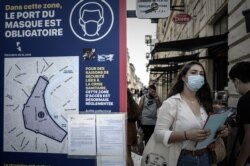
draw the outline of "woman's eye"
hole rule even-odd
[[[203,71],[202,73],[200,73],[201,76],[205,76],[204,75]]]

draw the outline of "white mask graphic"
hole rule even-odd
[[[99,31],[104,22],[103,12],[103,9],[101,6],[97,6],[101,9],[92,10],[83,9],[85,10],[80,10],[80,14],[79,23],[82,28],[83,32],[84,32],[84,36],[99,36]]]
[[[196,92],[197,91],[204,85],[204,77],[200,75],[191,75],[189,76],[188,77],[188,82],[186,84],[188,88],[192,91]]]

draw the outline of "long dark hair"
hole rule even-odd
[[[185,64],[182,68],[177,77],[177,79],[170,92],[168,96],[169,97],[170,97],[178,93],[180,93],[183,91],[184,87],[184,83],[182,79],[187,73],[190,68],[194,65],[200,65],[204,72],[204,85],[196,92],[196,96],[201,104],[205,109],[207,113],[212,112],[213,112],[212,103],[212,95],[211,90],[206,78],[206,73],[204,68],[202,64],[197,61],[192,61],[190,62]]]

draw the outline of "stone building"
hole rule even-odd
[[[207,72],[208,81],[213,92],[214,101],[224,104],[231,107],[235,107],[240,96],[236,92],[234,86],[227,76],[231,66],[240,61],[250,61],[250,34],[249,30],[250,16],[246,17],[246,13],[250,15],[250,0],[172,0],[170,17],[158,20],[157,27],[157,38],[159,42],[155,44],[154,48],[151,52],[151,57],[148,64],[148,69],[150,72],[150,81],[156,84],[161,91],[159,94],[162,99],[166,99],[169,91],[179,70],[185,62],[193,60],[199,60],[204,66]],[[231,154],[231,146],[235,136],[235,131],[233,127],[227,140],[228,150],[228,154]],[[192,18],[187,22],[181,22],[188,18],[183,18],[176,23],[176,17],[180,17],[183,12],[185,17]]]
[[[161,99],[165,99],[169,90],[170,89],[179,70],[185,62],[192,60],[199,60],[205,67],[207,72],[208,80],[214,95],[218,102],[222,102],[227,105],[232,106],[236,106],[236,103],[239,96],[236,93],[232,84],[228,78],[228,71],[232,65],[239,61],[246,60],[250,60],[250,47],[248,46],[250,42],[250,33],[247,33],[246,28],[246,23],[245,18],[242,12],[246,10],[250,9],[250,0],[208,0],[172,0],[170,17],[158,20],[157,27],[157,40],[159,41],[155,46],[151,53],[151,57],[148,64],[148,68],[150,72],[150,82],[156,84],[160,90]],[[189,22],[174,22],[174,19],[184,13],[192,18]]]
[[[137,93],[135,92],[141,90],[145,87],[144,86],[140,79],[136,74],[136,70],[133,64],[131,63],[130,62],[130,58],[128,48],[127,51],[127,87],[132,90],[133,93]]]
[[[247,33],[246,26],[246,22],[248,18],[248,25],[250,22],[250,16],[246,17],[244,17],[243,12],[248,10],[248,15],[250,15],[250,1],[248,0],[241,0],[237,1],[233,0],[229,0],[228,3],[228,32],[229,30],[228,39],[228,45],[229,49],[228,52],[228,60],[229,64],[228,69],[229,69],[236,63],[240,61],[249,61],[250,59],[250,49],[249,45],[250,41],[250,31],[248,26],[248,31]],[[237,101],[239,96],[238,95],[235,91],[235,89],[231,81],[229,81],[228,84],[229,97],[228,104],[230,106],[236,106]]]

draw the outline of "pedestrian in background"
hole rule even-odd
[[[136,121],[138,120],[139,114],[139,107],[138,105],[133,98],[133,96],[129,89],[127,89],[127,116],[128,114],[127,123],[127,166],[134,166],[134,164],[131,155],[131,147],[137,145],[137,136]]]
[[[170,92],[167,100],[165,100],[159,110],[158,117],[154,133],[155,139],[164,146],[171,147],[169,153],[170,163],[167,165],[176,166],[208,166],[212,165],[211,156],[207,147],[200,149],[195,148],[196,143],[205,139],[210,135],[210,130],[203,128],[209,113],[213,112],[212,103],[212,97],[210,88],[206,78],[206,74],[203,66],[198,61],[193,61],[184,65],[184,66],[180,72],[174,85]],[[228,128],[224,128],[219,132],[219,136],[227,136],[228,132]]]
[[[161,106],[161,102],[156,92],[156,88],[155,85],[150,85],[148,88],[147,93],[143,96],[141,98],[139,104],[139,108],[141,111],[140,124],[143,131],[144,136],[143,140],[145,141],[145,145],[146,145],[150,137],[154,131],[155,126],[157,118],[157,109]]]
[[[240,146],[240,152],[237,158],[235,166],[250,166],[250,62],[248,61],[246,62],[240,62],[233,66],[229,72],[229,76],[233,83],[237,92],[242,95],[239,100],[237,106],[237,111],[236,118],[238,126],[238,135]]]

